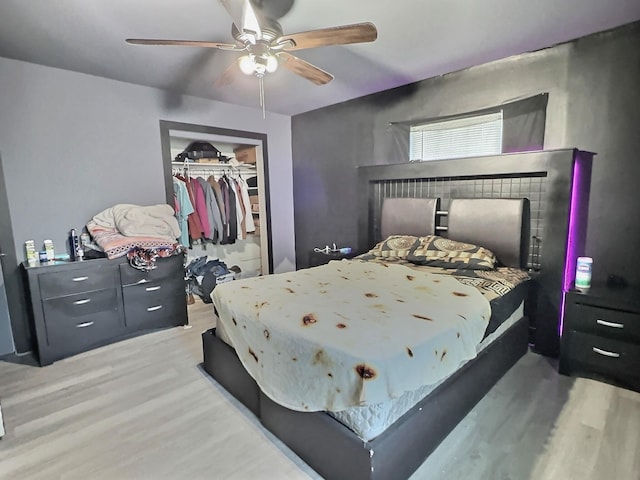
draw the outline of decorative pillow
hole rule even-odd
[[[417,246],[419,241],[418,237],[407,235],[392,235],[383,241],[378,243],[375,247],[368,252],[368,253],[378,257],[389,257],[406,258],[413,248]]]
[[[489,249],[472,244],[464,243],[433,235],[418,238],[417,244],[406,258],[408,261],[417,265],[425,265],[444,268],[474,270],[494,270],[496,262],[496,257]]]

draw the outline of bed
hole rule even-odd
[[[357,250],[364,253],[383,237],[384,218],[396,218],[404,228],[422,228],[412,234],[425,235],[433,231],[466,241],[481,244],[494,241],[497,256],[503,257],[506,252],[499,249],[510,244],[509,252],[521,262],[527,257],[525,243],[530,244],[526,266],[533,276],[523,316],[516,319],[472,360],[467,362],[374,438],[366,441],[331,415],[323,412],[301,412],[283,407],[264,394],[244,368],[236,353],[211,330],[203,333],[204,369],[223,387],[252,411],[261,423],[325,478],[376,479],[408,477],[472,408],[530,347],[535,352],[557,357],[561,330],[564,294],[572,283],[576,257],[584,252],[592,160],[595,154],[575,149],[552,150],[462,159],[358,167]],[[524,215],[506,223],[491,212],[507,213],[502,209],[473,208],[479,201],[464,205],[466,199],[505,199],[530,198],[530,223]],[[400,209],[405,213],[396,217],[393,202],[413,204]],[[439,197],[441,202],[424,203],[425,197]],[[520,248],[513,248],[520,239]]]
[[[526,264],[529,233],[529,203],[527,199],[455,199],[449,204],[446,238],[437,236],[438,198],[390,198],[383,201],[380,230],[383,241],[359,257],[305,270],[230,286],[238,293],[242,288],[255,303],[245,310],[260,310],[260,304],[275,303],[283,314],[302,318],[295,329],[283,330],[263,319],[248,327],[255,332],[246,334],[249,314],[222,289],[212,293],[219,316],[219,328],[203,333],[204,369],[254,413],[265,426],[325,478],[379,479],[408,477],[509,368],[527,351],[529,325],[523,309],[528,276],[521,270]],[[313,295],[307,296],[293,312],[282,310],[274,290],[259,287],[273,281],[276,289],[300,293],[300,276],[312,277],[318,291],[325,288],[333,300],[331,304],[348,305],[338,291],[373,302],[360,308],[368,308],[392,303],[385,295],[395,295],[397,291],[365,284],[361,290],[347,289],[344,277],[368,275],[386,270],[389,285],[401,285],[402,278],[418,289],[438,282],[452,298],[430,312],[417,315],[420,328],[445,314],[456,328],[436,334],[445,339],[438,345],[423,342],[412,326],[408,338],[402,338],[402,329],[383,331],[377,341],[387,339],[381,348],[354,350],[353,337],[342,344],[326,345],[308,332],[322,324],[307,310],[315,311]],[[407,260],[411,251],[418,259],[441,238],[480,246],[493,252],[507,273],[502,276],[492,271],[457,269],[418,265]],[[264,361],[265,349],[279,337],[285,338],[277,350],[286,354],[288,363],[299,364],[298,358],[308,358],[314,368],[286,371],[282,360]],[[450,365],[434,379],[410,365],[413,360],[435,350],[435,365],[451,358]],[[336,337],[351,329],[373,342],[361,325],[349,323],[354,319],[348,315],[335,324]],[[427,242],[405,248],[385,241],[395,235]],[[469,329],[469,340],[458,356],[453,355],[462,328]],[[340,383],[341,394],[334,393],[339,370],[335,365],[340,364],[352,383]],[[506,299],[496,321],[492,300]],[[288,383],[305,387],[281,396]],[[280,384],[270,386],[268,376],[280,372]],[[382,380],[385,388],[370,388],[372,377]],[[315,387],[334,388],[332,395],[324,396]],[[502,295],[489,296],[509,284]],[[460,299],[473,303],[462,307]],[[339,314],[350,310],[336,307]],[[308,389],[312,395],[301,395]],[[313,381],[305,383],[305,375]]]

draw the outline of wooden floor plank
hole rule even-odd
[[[252,479],[316,479],[320,477],[258,423],[249,412],[201,370],[202,350],[200,333],[214,325],[212,307],[199,301],[190,307],[190,328],[175,328],[143,335],[59,361],[43,368],[0,361],[0,391],[6,435],[0,442],[0,478],[33,480],[46,479]],[[609,478],[640,479],[640,394],[595,381],[558,375],[553,361],[529,352],[482,400],[412,476],[412,480],[433,479],[592,479]]]

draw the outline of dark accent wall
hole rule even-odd
[[[620,254],[620,247],[640,244],[640,225],[634,212],[640,201],[640,134],[640,91],[637,87],[640,83],[640,21],[614,30],[593,35],[540,51],[511,57],[292,117],[292,142],[297,267],[307,267],[309,253],[313,248],[334,242],[341,246],[356,246],[358,237],[356,166],[404,163],[407,159],[398,154],[397,140],[389,131],[389,123],[458,114],[498,105],[514,99],[549,92],[546,120],[545,149],[576,148],[598,153],[593,162],[591,196],[586,247],[582,253],[594,257],[593,281],[602,281],[610,274],[622,275],[632,284],[640,284],[640,259]]]

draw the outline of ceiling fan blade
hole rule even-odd
[[[224,71],[220,76],[218,76],[214,82],[214,87],[224,87],[233,83],[235,77],[239,70],[238,65],[238,59],[230,64]]]
[[[236,45],[216,42],[202,41],[180,40],[149,39],[126,39],[127,43],[135,45],[159,45],[182,46],[202,47],[211,48],[216,48],[226,50],[232,50],[236,51],[241,50],[245,50],[245,47],[240,47]]]
[[[377,37],[377,30],[374,24],[368,22],[313,30],[280,36],[274,43],[276,45],[283,45],[282,50],[297,50],[334,45],[341,45],[374,41]]]
[[[280,52],[276,54],[280,61],[280,65],[296,74],[297,74],[303,77],[317,85],[323,85],[328,83],[333,80],[334,76],[327,72],[293,55],[286,52]]]
[[[255,40],[259,40],[262,36],[261,28],[256,13],[251,4],[250,0],[219,0],[220,2],[231,17],[238,30],[243,33],[255,37]]]

